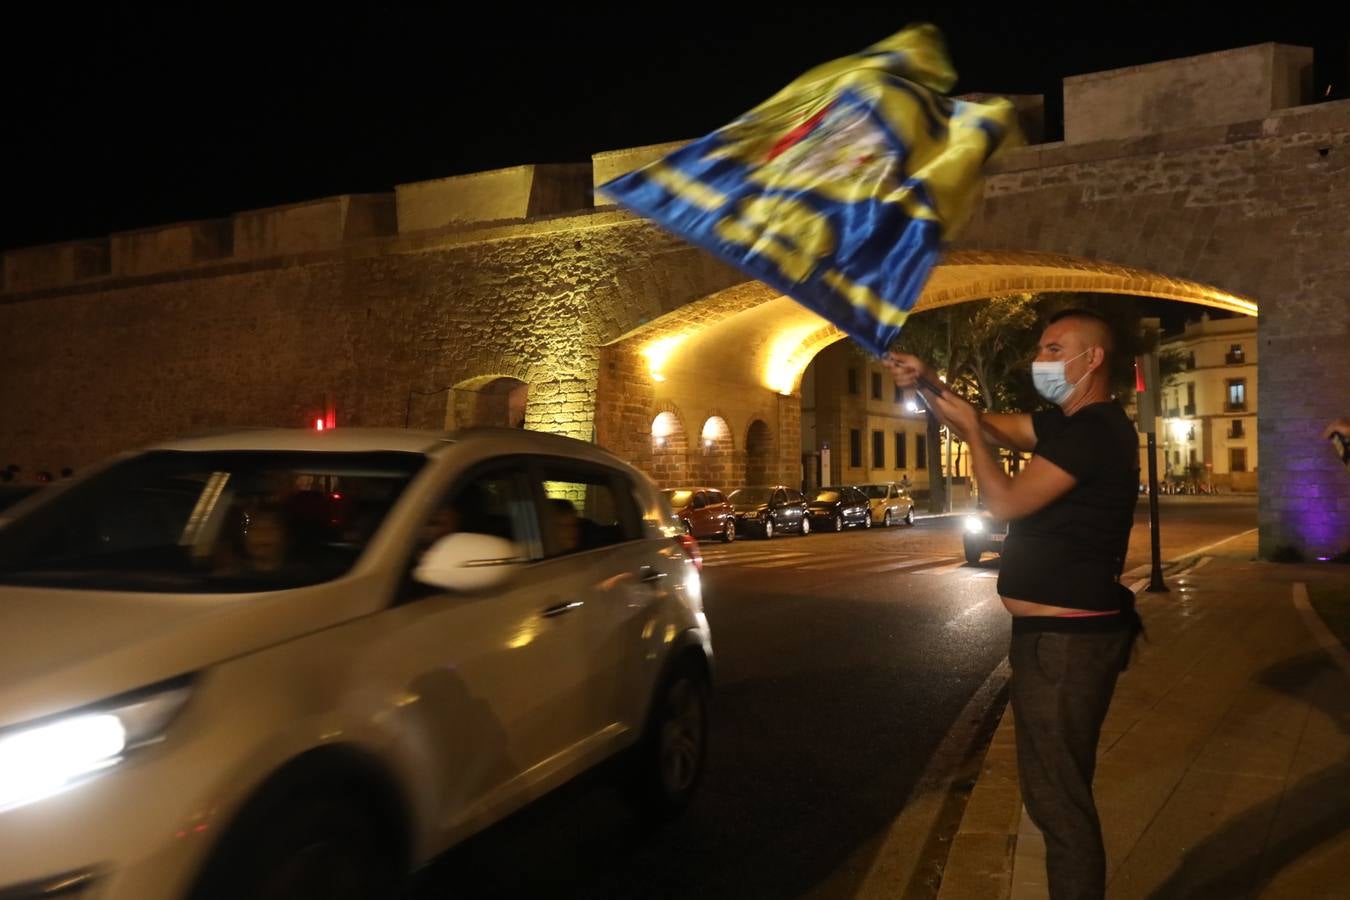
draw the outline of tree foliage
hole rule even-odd
[[[1018,293],[919,313],[910,318],[893,348],[919,356],[935,368],[957,392],[992,412],[1033,410],[1046,405],[1033,388],[1030,365],[1037,353],[1043,324],[1055,313],[1068,308],[1086,309],[1101,315],[1111,326],[1116,344],[1111,373],[1112,392],[1122,399],[1130,399],[1135,388],[1134,356],[1157,349],[1158,334],[1145,331],[1135,298],[1107,295]],[[1179,353],[1163,355],[1160,367],[1165,378],[1183,367]]]

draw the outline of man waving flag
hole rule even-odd
[[[963,225],[979,195],[981,168],[997,150],[1020,140],[1013,107],[1006,99],[978,105],[944,96],[957,79],[936,27],[925,25],[906,29],[857,54],[816,67],[734,122],[649,165],[603,185],[601,189],[619,203],[713,253],[820,314],[873,353],[883,354],[913,307],[943,244]]]

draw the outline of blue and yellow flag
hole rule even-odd
[[[858,54],[818,66],[739,119],[645,167],[604,184],[601,189],[619,203],[713,253],[820,314],[876,355],[885,352],[917,300],[941,247],[967,219],[979,196],[981,168],[998,149],[1020,139],[1013,107],[1006,99],[980,105],[943,96],[957,80],[936,27],[926,25],[908,28]]]

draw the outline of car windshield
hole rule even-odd
[[[888,495],[888,486],[883,484],[881,485],[865,485],[860,488],[869,499],[886,499]]]
[[[663,492],[667,497],[673,509],[680,509],[689,505],[693,496],[693,492],[688,490],[667,490]]]
[[[840,496],[840,491],[833,489],[822,489],[815,495],[814,502],[833,503],[839,500]]]
[[[773,488],[742,488],[735,491],[730,495],[731,504],[738,505],[765,504],[769,502],[773,492]]]
[[[351,568],[412,477],[426,463],[423,454],[397,452],[350,453],[239,451],[216,452],[152,451],[115,464],[0,527],[0,584],[129,591],[230,593],[276,590],[313,584],[339,577]]]

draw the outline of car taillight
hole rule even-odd
[[[701,574],[703,561],[702,555],[697,541],[691,534],[681,534],[676,539],[689,560]]]

